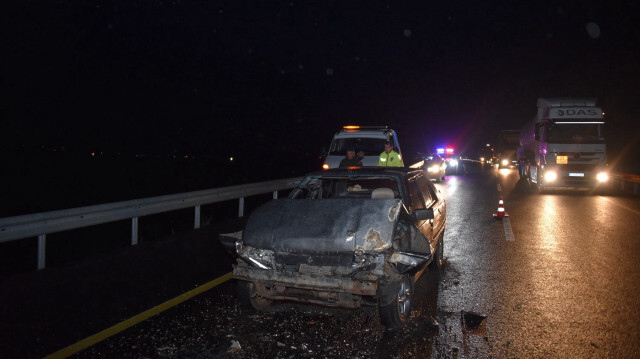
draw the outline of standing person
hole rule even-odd
[[[346,156],[339,164],[339,168],[356,167],[361,167],[362,163],[360,159],[355,156],[355,150],[353,149],[347,149]]]
[[[405,167],[401,157],[397,152],[393,150],[393,146],[391,142],[387,141],[384,146],[384,151],[380,154],[378,166],[387,167]]]

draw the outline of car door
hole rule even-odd
[[[429,239],[432,244],[435,245],[438,237],[444,228],[444,226],[446,215],[446,208],[443,199],[437,195],[437,191],[432,183],[423,176],[419,176],[416,180],[424,199],[425,203],[427,209],[432,209],[434,214],[434,219],[430,220],[431,229],[432,233]]]
[[[426,209],[427,207],[425,200],[424,194],[421,188],[423,186],[420,182],[427,181],[423,173],[421,173],[409,179],[409,189],[411,200],[411,208],[414,212],[421,209]],[[433,231],[433,219],[428,219],[426,220],[422,220],[416,221],[416,226],[421,233],[432,243]]]
[[[433,226],[433,232],[436,237],[443,231],[446,224],[446,206],[444,198],[431,182],[426,180],[425,181],[417,180],[422,192],[425,194],[425,201],[427,208],[432,208],[434,213]]]

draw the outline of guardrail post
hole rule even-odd
[[[200,205],[196,205],[195,208],[194,227],[194,229],[198,229],[200,228],[201,218],[201,213],[200,209],[201,209]]]
[[[43,269],[45,268],[46,250],[46,234],[42,234],[38,236],[38,251],[37,268],[38,270]]]
[[[132,220],[132,231],[131,244],[133,245],[137,245],[138,243],[138,217],[133,217]]]
[[[278,191],[276,190],[277,191],[273,191],[273,199],[277,199],[278,197]]]
[[[244,197],[240,197],[239,200],[239,206],[238,213],[238,217],[243,217],[244,211]]]

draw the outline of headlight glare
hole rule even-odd
[[[606,172],[599,172],[596,177],[599,182],[604,182],[608,181],[609,176],[608,175]]]
[[[556,180],[557,178],[557,173],[553,171],[548,171],[544,173],[544,178],[546,182],[552,182]]]

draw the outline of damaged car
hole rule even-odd
[[[426,177],[423,171],[409,168],[364,168],[360,169],[333,169],[307,175],[286,199],[273,200],[257,208],[250,216],[242,234],[235,244],[237,262],[232,273],[238,281],[238,298],[241,303],[259,310],[268,307],[274,300],[290,300],[324,305],[356,308],[364,304],[378,305],[382,325],[395,328],[403,326],[410,317],[414,284],[426,270],[438,275],[443,263],[443,243],[446,220],[446,206],[443,196]]]

